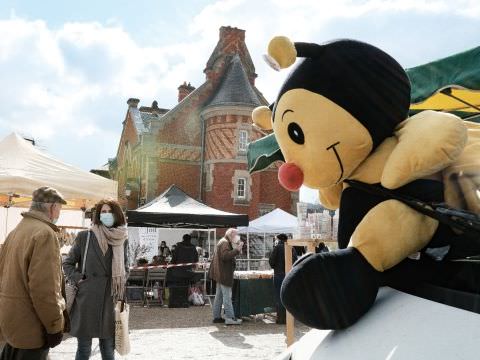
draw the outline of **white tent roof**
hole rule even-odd
[[[40,186],[50,186],[61,192],[67,200],[76,200],[97,201],[106,197],[117,198],[117,182],[113,181],[64,163],[41,151],[14,132],[0,142],[0,194],[14,193],[23,196],[30,197],[33,191]]]
[[[293,233],[296,231],[298,224],[296,217],[286,212],[278,208],[250,222],[248,227],[238,227],[240,233],[248,233],[246,232],[255,233]]]

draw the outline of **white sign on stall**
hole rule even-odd
[[[158,255],[158,238],[157,229],[155,228],[140,228],[140,240],[141,244],[145,245],[146,249],[145,257],[150,261],[154,258],[152,257]]]
[[[128,227],[129,251],[129,260],[132,265],[140,258],[145,258],[149,262],[151,262],[153,258],[158,252],[158,234],[156,228],[150,228]]]

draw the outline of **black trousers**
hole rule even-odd
[[[13,347],[7,343],[6,343],[0,356],[0,360],[47,360],[48,358],[49,348],[31,349],[18,349]]]
[[[282,303],[281,304],[280,294],[281,286],[285,276],[284,272],[283,274],[274,274],[273,281],[274,282],[275,298],[276,304],[277,318],[283,321],[285,321],[286,315],[286,310]]]

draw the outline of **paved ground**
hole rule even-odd
[[[207,359],[211,360],[262,359],[272,359],[286,348],[284,332],[286,326],[274,324],[274,318],[268,315],[257,317],[256,321],[252,318],[246,318],[241,326],[226,326],[222,324],[211,324],[210,306],[192,307],[186,309],[172,309],[156,307],[148,308],[135,307],[131,309],[130,320],[132,350],[127,359]],[[76,339],[68,338],[59,346],[51,351],[50,360],[74,359],[76,348]],[[310,329],[300,323],[296,325],[296,337],[299,338]],[[101,359],[98,347],[98,343],[94,340],[92,359],[97,360]]]

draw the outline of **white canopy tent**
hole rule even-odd
[[[113,181],[64,163],[43,152],[15,133],[12,133],[0,142],[0,194],[14,193],[23,196],[31,196],[34,189],[46,185],[56,188],[69,200],[86,200],[95,201],[107,197],[117,198],[117,183]]]
[[[31,200],[31,194],[37,188],[43,186],[50,186],[61,192],[69,204],[64,208],[75,209],[83,209],[104,198],[117,198],[117,182],[80,169],[65,163],[40,150],[31,143],[14,132],[0,142],[0,204],[7,209],[11,206],[18,206],[23,207],[27,206]],[[0,236],[0,243],[4,242],[2,237],[11,229],[10,222],[5,220],[4,232]],[[8,211],[4,217],[8,218]]]
[[[298,225],[297,217],[290,214],[279,208],[278,208],[252,221],[250,221],[248,227],[238,227],[239,233],[242,234],[246,234],[247,238],[247,269],[250,270],[250,262],[259,260],[251,260],[250,255],[250,234],[254,233],[263,235],[263,257],[266,253],[266,237],[267,235],[283,233],[288,234],[292,234],[296,232]]]
[[[298,224],[297,217],[290,214],[279,208],[276,209],[250,222],[248,227],[239,227],[239,232],[245,234],[249,232],[252,233],[293,233],[296,231]]]

